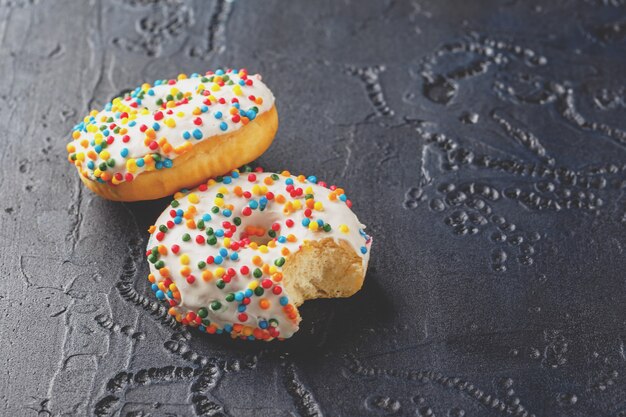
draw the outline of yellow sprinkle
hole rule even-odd
[[[313,190],[311,186],[307,187],[305,190],[305,194],[313,194]]]
[[[177,125],[176,124],[175,120],[171,118],[167,118],[165,121],[165,123],[168,127],[173,128]]]
[[[301,209],[301,201],[299,200],[294,200],[292,203],[294,209],[297,210]]]
[[[223,198],[217,197],[216,199],[215,197],[214,203],[216,206],[221,207],[224,205],[224,201]]]
[[[259,284],[260,283],[256,280],[255,280],[251,282],[248,286],[249,289],[253,290],[257,288]]]
[[[135,173],[137,170],[136,160],[134,159],[128,159],[126,163],[127,172],[128,171],[131,173]]]
[[[185,114],[185,113],[181,111],[180,111],[176,113],[176,116],[180,118],[181,118],[186,115]]]
[[[226,236],[223,240],[223,245],[225,248],[229,248],[231,243],[231,239],[227,237]]]
[[[262,253],[267,253],[268,251],[268,247],[266,245],[263,245],[259,246],[259,251]]]
[[[195,204],[199,203],[199,197],[194,193],[190,193],[187,198],[190,203]]]
[[[214,274],[215,276],[220,277],[224,274],[225,270],[224,268],[220,267],[219,267],[215,270]]]
[[[277,266],[273,265],[269,267],[269,273],[272,274],[276,273],[278,270]]]
[[[211,88],[211,90],[215,92],[220,91],[221,88],[220,87],[218,84],[214,83]]]
[[[343,233],[348,233],[349,231],[349,227],[347,225],[343,224],[339,226],[339,230]]]
[[[318,224],[316,221],[313,221],[309,224],[308,228],[313,231],[319,230],[318,229],[319,225]]]
[[[233,88],[233,92],[238,96],[240,96],[242,95],[242,91],[240,85],[236,84],[235,85]]]
[[[188,255],[186,254],[184,254],[180,256],[180,263],[183,265],[188,265],[190,261],[190,259]]]
[[[315,202],[314,206],[315,210],[320,211],[324,210],[323,205],[320,201],[316,201],[318,202]]]
[[[217,191],[218,191],[218,193],[224,194],[228,194],[228,189],[224,186],[220,187]]]
[[[99,155],[103,160],[108,160],[110,158],[110,154],[109,151],[105,150],[102,150]]]

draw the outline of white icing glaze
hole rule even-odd
[[[209,139],[214,136],[236,131],[244,125],[245,118],[252,120],[274,106],[274,95],[261,80],[261,76],[229,71],[222,75],[209,73],[205,76],[194,74],[189,78],[180,79],[169,85],[168,80],[157,81],[153,87],[145,83],[123,99],[115,99],[99,112],[93,112],[73,129],[73,141],[68,144],[69,160],[77,165],[82,174],[90,179],[115,185],[129,180],[147,170],[164,169],[174,163],[177,156],[191,149],[191,145]],[[114,160],[114,166],[107,165],[103,181],[101,165]],[[238,113],[233,116],[233,98],[239,101]],[[163,161],[151,163],[151,158],[145,156],[157,154]],[[163,137],[170,146],[162,146]],[[153,132],[154,138],[145,140]],[[173,100],[166,100],[171,93]]]
[[[250,182],[249,174],[235,171],[232,176],[225,177],[224,181],[230,184],[210,182],[207,191],[197,189],[183,196],[177,196],[178,207],[165,210],[157,221],[148,246],[149,250],[163,244],[168,252],[151,260],[150,269],[154,280],[153,289],[157,292],[158,282],[163,279],[154,262],[163,261],[180,296],[180,302],[171,312],[182,321],[190,311],[197,312],[202,308],[209,310],[207,317],[220,334],[225,327],[240,323],[253,329],[271,318],[278,320],[278,338],[290,338],[298,329],[299,317],[289,320],[280,303],[281,297],[289,297],[279,281],[274,281],[271,272],[256,279],[253,272],[256,267],[253,261],[256,256],[278,273],[283,269],[275,263],[277,259],[285,258],[288,263],[290,258],[281,251],[297,252],[303,242],[329,238],[346,241],[362,259],[364,271],[367,267],[371,240],[363,231],[364,227],[343,200],[345,195],[341,189],[332,190],[308,181],[301,177],[288,176],[269,173],[254,173],[255,180]],[[266,233],[262,239],[274,242],[253,249],[254,244],[234,250],[227,248],[229,241],[218,237],[216,245],[198,244],[195,238],[199,235],[208,238],[206,231],[210,226],[216,235],[231,229],[223,226],[224,220],[232,224],[236,216],[242,220],[229,242],[238,241],[249,226],[271,230],[272,224],[281,226],[274,239]],[[237,301],[228,302],[225,297],[230,293],[236,294],[256,285],[262,286],[263,281],[269,279],[273,287],[266,288],[262,296],[252,296],[246,308],[247,320],[240,320]],[[314,201],[323,205],[311,211],[309,222],[321,220],[332,228],[329,232],[318,226],[317,230],[303,225],[307,206],[305,195],[313,194]],[[226,270],[232,268],[237,272],[223,290],[217,287],[219,266]],[[190,228],[183,217],[178,225],[174,220],[182,213],[188,213],[191,206],[195,207],[195,225]],[[196,280],[190,284],[181,273],[183,254],[189,257],[189,272]],[[211,264],[200,270],[198,261],[206,261],[208,256],[223,257],[221,265]],[[263,211],[258,207],[249,215],[241,214],[271,195]],[[199,230],[196,226],[206,213],[212,218],[204,222],[204,230]],[[214,277],[206,281],[201,277],[204,270],[211,270]],[[302,206],[289,213],[283,212],[287,204]],[[249,191],[252,197],[238,196],[236,187],[241,187],[239,194]],[[220,301],[221,307],[214,311],[210,307],[214,301]],[[291,180],[294,186],[293,197],[286,188]],[[269,301],[269,308],[261,309],[261,299]],[[278,296],[272,292],[274,286],[280,286],[282,291]],[[240,272],[242,266],[248,266],[250,271],[247,275]],[[172,294],[158,293],[159,298],[171,298]],[[218,215],[210,210],[217,205],[221,207]],[[172,250],[173,244],[180,246],[177,255]],[[233,214],[225,216],[224,210],[228,206]],[[185,234],[189,234],[191,239],[187,241],[182,240]],[[220,250],[227,250],[227,256],[220,255]],[[293,220],[293,225],[289,228],[287,220]],[[219,192],[225,196],[221,199],[216,197]],[[229,258],[235,252],[237,259]],[[165,229],[169,220],[171,228]],[[287,199],[281,204],[281,196]],[[162,284],[160,290],[168,290]],[[158,230],[164,227],[165,233]],[[278,180],[269,181],[272,177]]]

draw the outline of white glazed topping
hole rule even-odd
[[[327,187],[314,177],[292,176],[288,173],[240,172],[236,170],[230,175],[213,180],[184,195],[180,193],[151,229],[148,251],[153,289],[159,299],[167,299],[172,307],[169,312],[181,322],[196,326],[209,333],[230,333],[234,337],[268,340],[291,337],[298,329],[299,317],[296,309],[282,285],[282,270],[290,255],[298,251],[304,242],[329,238],[347,241],[362,259],[364,271],[367,267],[371,238],[365,234],[363,226],[349,207],[351,203],[341,188]]]
[[[82,175],[92,180],[113,185],[132,180],[143,172],[171,168],[175,163],[175,158],[192,149],[195,144],[215,136],[232,132],[251,122],[259,115],[271,109],[274,104],[274,97],[259,75],[248,75],[245,70],[218,70],[205,75],[193,74],[188,78],[182,74],[177,80],[158,80],[153,85],[144,84],[123,98],[116,98],[100,112],[94,111],[72,130],[72,140],[67,147],[70,161],[78,167]]]

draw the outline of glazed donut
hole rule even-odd
[[[183,188],[195,186],[209,178],[228,172],[257,158],[270,146],[278,127],[278,118],[274,103],[274,97],[259,75],[248,75],[246,71],[229,69],[188,76],[182,74],[175,80],[158,80],[153,85],[144,84],[123,97],[114,98],[100,113],[94,110],[79,124],[72,129],[72,140],[67,146],[69,161],[75,165],[84,184],[94,192],[107,199],[121,201],[131,201],[155,199],[170,195]]]
[[[287,171],[278,174],[247,169],[233,171],[229,175],[210,180],[193,191],[179,193],[151,228],[147,252],[150,269],[149,279],[158,299],[169,301],[169,313],[184,324],[194,326],[207,333],[228,333],[234,338],[257,340],[285,339],[291,337],[299,328],[300,317],[297,307],[310,298],[350,297],[361,288],[368,263],[372,239],[364,232],[364,228],[350,208],[351,203],[342,189],[319,182],[315,177],[293,176]]]

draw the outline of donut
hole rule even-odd
[[[169,312],[177,321],[211,334],[227,333],[234,338],[265,341],[290,338],[298,329],[301,318],[298,308],[304,301],[317,298],[348,297],[357,292],[362,286],[369,259],[372,240],[350,208],[352,204],[342,189],[317,180],[314,176],[294,176],[286,171],[279,174],[244,168],[213,179],[193,190],[180,192],[149,230],[150,234],[147,252],[150,270],[149,280],[157,298],[169,303]]]
[[[180,75],[176,79],[158,80],[152,85],[144,84],[123,97],[115,98],[99,112],[94,110],[72,129],[72,140],[67,146],[68,160],[75,165],[84,184],[98,195],[111,200],[122,201],[151,200],[171,195],[183,188],[193,187],[209,179],[255,160],[270,146],[278,127],[278,118],[272,93],[262,81],[260,75],[249,75],[245,69],[218,70],[204,74]]]

